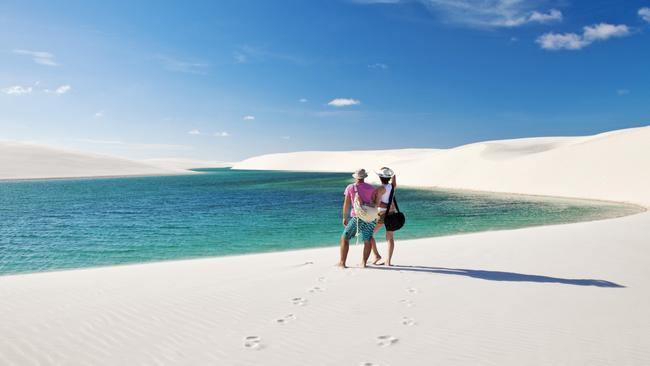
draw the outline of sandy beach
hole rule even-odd
[[[395,267],[337,269],[338,250],[334,237],[332,247],[294,251],[19,275],[0,277],[0,365],[29,364],[112,365],[116,364],[321,365],[642,365],[650,364],[650,212],[610,220],[404,241],[397,240]],[[650,126],[583,137],[539,138],[485,142],[443,150],[415,149],[372,152],[314,152],[265,155],[236,164],[234,168],[329,171],[351,171],[359,167],[376,169],[385,164],[393,168],[404,185],[481,190],[598,199],[650,205]],[[348,263],[358,264],[362,247],[352,246]]]

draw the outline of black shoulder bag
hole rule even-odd
[[[386,212],[384,220],[384,224],[387,231],[396,231],[402,228],[405,223],[405,216],[399,209],[397,202],[394,198],[395,187],[393,186],[390,194]],[[390,209],[393,201],[394,200],[396,211],[391,213]]]

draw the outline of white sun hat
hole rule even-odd
[[[368,175],[365,169],[362,168],[355,171],[352,175],[353,178],[358,179],[363,179],[367,177],[368,177]]]
[[[387,167],[382,167],[379,172],[376,172],[377,175],[381,178],[390,178],[394,176],[395,174],[393,170]]]

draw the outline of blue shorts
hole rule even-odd
[[[358,230],[361,237],[363,241],[369,241],[373,237],[373,233],[376,225],[376,220],[369,223],[355,217],[351,217],[348,221],[348,223],[345,228],[342,235],[348,240],[349,240],[355,237],[357,232],[357,220],[359,226]]]

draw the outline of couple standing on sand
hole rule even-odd
[[[339,266],[345,269],[349,246],[349,240],[359,234],[364,242],[363,258],[361,266],[365,268],[372,250],[375,257],[373,264],[380,264],[381,257],[378,252],[375,240],[373,236],[382,226],[387,213],[395,210],[395,204],[391,200],[391,195],[396,187],[396,178],[394,173],[390,168],[384,167],[377,173],[381,181],[381,186],[375,188],[363,180],[369,176],[364,169],[359,169],[351,175],[356,181],[345,188],[344,195],[344,200],[342,212],[342,223],[345,228],[341,237]],[[356,195],[365,206],[377,207],[379,216],[375,221],[368,222],[358,218],[354,203]],[[386,237],[388,244],[388,257],[385,264],[390,266],[394,249],[394,232],[386,229]],[[387,208],[390,201],[391,208]]]

